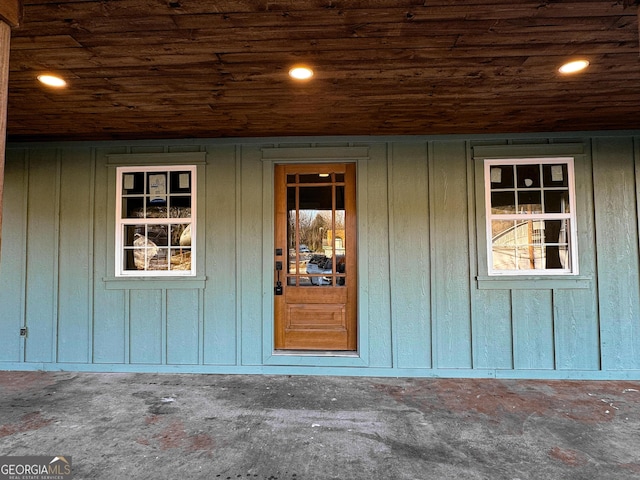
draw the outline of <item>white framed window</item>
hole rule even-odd
[[[196,258],[196,166],[125,166],[116,168],[116,206],[115,273],[117,277],[130,276],[195,276]]]
[[[488,272],[489,276],[508,275],[578,275],[578,261],[574,171],[574,159],[570,157],[551,158],[484,159],[484,168]]]

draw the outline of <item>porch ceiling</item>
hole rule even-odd
[[[22,23],[12,31],[7,132],[10,140],[87,140],[155,138],[339,135],[460,134],[628,129],[640,128],[640,63],[638,39],[638,8],[634,1],[474,0],[54,0],[25,0]],[[592,62],[584,73],[565,77],[556,71],[563,62],[579,57]],[[317,72],[312,80],[296,84],[286,73],[296,63],[306,63]],[[68,80],[68,87],[56,90],[39,85],[37,74],[53,71]]]

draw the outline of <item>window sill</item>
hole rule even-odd
[[[202,275],[201,277],[103,277],[102,280],[105,285],[105,289],[110,290],[130,290],[153,289],[204,289],[206,285],[207,277]]]
[[[476,276],[477,288],[481,290],[492,290],[541,289],[587,289],[591,287],[592,283],[592,276],[569,275],[563,276],[544,276],[540,275],[536,276],[506,276]]]

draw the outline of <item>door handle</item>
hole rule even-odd
[[[280,273],[282,270],[283,266],[282,261],[276,261],[275,264],[275,268],[277,272],[277,281],[276,285],[274,289],[274,295],[283,295],[283,288],[280,277]]]

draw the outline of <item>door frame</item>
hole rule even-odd
[[[369,366],[369,330],[368,295],[365,282],[368,277],[368,263],[362,259],[368,258],[366,221],[368,197],[366,186],[368,175],[367,162],[370,158],[370,146],[351,146],[347,147],[261,147],[255,148],[253,158],[262,163],[263,209],[263,256],[262,347],[262,360],[264,365],[280,365],[305,367],[355,367],[354,374],[358,372],[360,368]],[[356,163],[356,208],[358,285],[357,308],[357,350],[348,352],[298,351],[274,350],[274,334],[275,308],[273,286],[275,235],[275,195],[275,163],[307,163]]]
[[[357,276],[357,218],[356,195],[356,164],[351,162],[327,163],[306,163],[275,164],[273,169],[281,171],[274,181],[274,196],[277,201],[274,210],[276,229],[274,263],[280,264],[280,270],[274,269],[274,288],[279,290],[280,294],[274,294],[275,309],[274,322],[276,347],[283,351],[357,352],[357,295],[358,289]],[[307,176],[323,173],[327,176],[332,172],[341,172],[342,180],[334,179],[337,184],[320,180],[314,184],[296,183],[295,189],[309,193],[309,189],[330,187],[332,193],[332,209],[336,209],[336,187],[331,185],[344,185],[344,204],[342,208],[347,214],[344,220],[346,264],[346,283],[339,284],[340,277],[334,277],[330,285],[321,286],[289,284],[289,267],[291,246],[289,235],[289,175],[296,174]],[[296,268],[292,278],[300,281],[307,277]],[[334,274],[338,273],[336,262],[338,252],[332,250]],[[289,325],[290,321],[301,322],[297,327]]]

